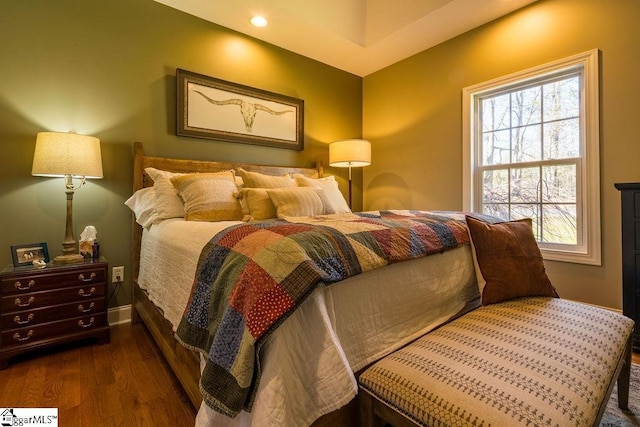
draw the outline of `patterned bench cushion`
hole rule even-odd
[[[557,298],[536,297],[515,300],[481,307],[424,336],[408,346],[389,355],[366,370],[359,378],[360,386],[376,398],[417,423],[425,425],[492,425],[496,426],[539,425],[577,426],[593,425],[633,328],[633,321],[619,314],[591,306]]]

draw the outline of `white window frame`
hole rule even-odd
[[[580,192],[577,197],[578,218],[582,218],[583,223],[581,240],[582,244],[568,250],[562,245],[547,244],[542,242],[538,243],[544,259],[593,265],[601,265],[600,175],[599,142],[599,52],[595,49],[580,54],[464,88],[463,97],[463,210],[476,213],[481,210],[480,202],[477,197],[481,183],[476,174],[475,165],[479,156],[477,140],[477,128],[480,124],[476,106],[477,99],[481,96],[506,87],[533,81],[565,71],[580,71],[583,80],[581,97],[583,116],[580,124],[582,137],[581,146],[581,160],[578,169],[577,186]]]

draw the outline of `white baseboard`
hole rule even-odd
[[[112,308],[108,308],[108,322],[110,326],[112,326],[131,322],[131,304]]]

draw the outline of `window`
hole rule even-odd
[[[600,246],[598,88],[598,50],[594,50],[580,55],[463,89],[464,115],[463,139],[464,143],[464,210],[490,214],[508,221],[531,216],[536,238],[545,259],[601,265]]]

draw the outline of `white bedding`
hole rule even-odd
[[[354,372],[443,323],[473,301],[477,301],[478,293],[470,249],[468,245],[444,253],[395,264],[352,277],[342,282],[318,288],[270,337],[263,349],[261,362],[263,370],[253,410],[230,419],[202,405],[196,419],[196,426],[296,426],[308,425],[321,416],[345,405],[357,394],[357,387]],[[210,238],[225,227],[238,222],[188,222],[181,219],[170,219],[144,230],[141,253],[139,283],[149,294],[150,300],[163,310],[166,317],[176,330],[189,296],[200,251]]]

